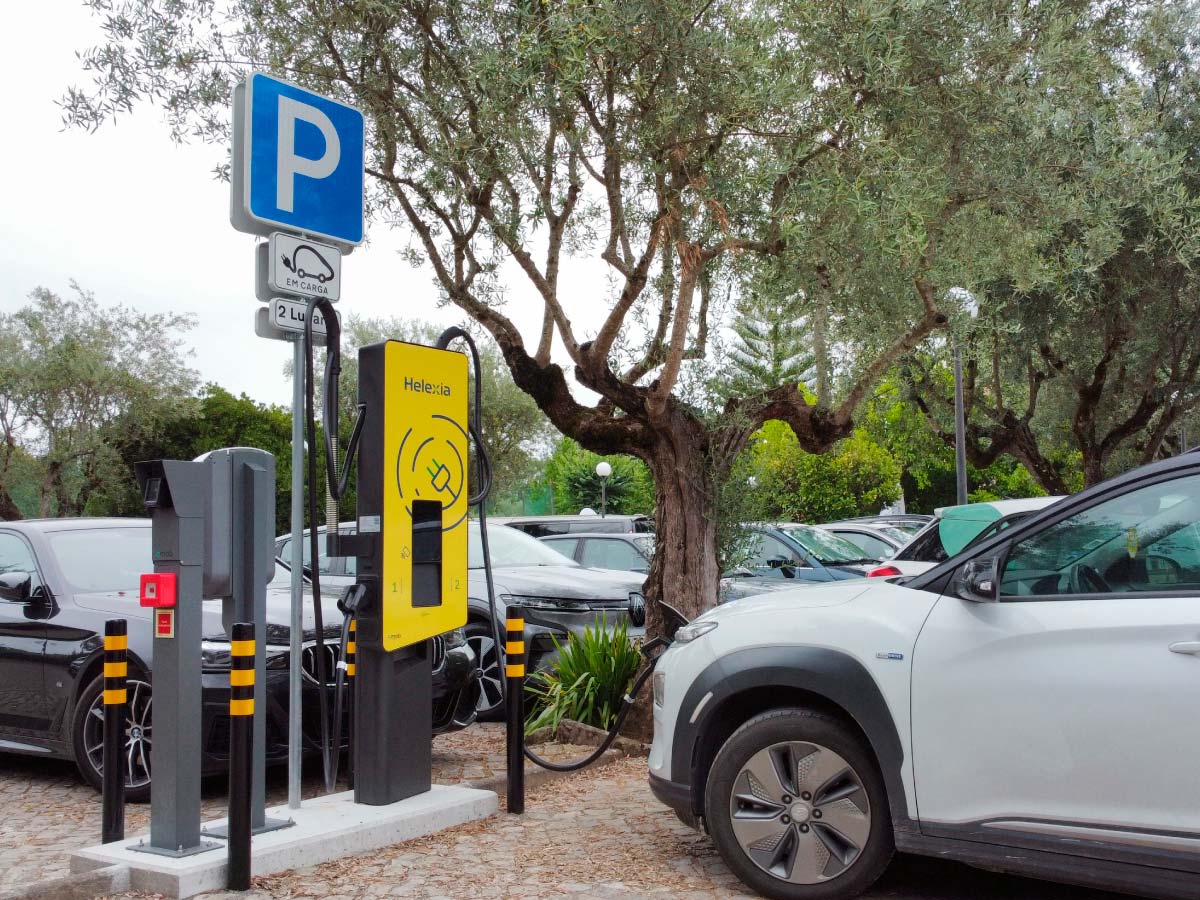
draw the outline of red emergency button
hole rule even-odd
[[[162,608],[175,607],[177,598],[177,578],[175,573],[155,573],[140,575],[140,603],[141,607]]]

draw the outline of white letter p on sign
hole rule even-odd
[[[296,174],[316,179],[326,178],[336,170],[341,154],[340,142],[333,124],[326,114],[317,108],[285,96],[278,97],[277,190],[276,207],[289,212],[294,212],[294,181]],[[295,151],[295,130],[297,121],[304,121],[319,129],[325,141],[325,148],[322,157],[313,159],[297,155]]]

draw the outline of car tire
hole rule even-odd
[[[885,788],[871,751],[860,736],[833,716],[802,708],[783,708],[761,713],[738,728],[718,752],[708,775],[705,802],[706,823],[715,845],[728,866],[751,889],[774,900],[844,900],[865,892],[885,870],[894,852],[892,825]]]
[[[495,721],[505,719],[505,707],[501,699],[501,689],[503,678],[503,653],[499,652],[490,623],[480,620],[470,620],[464,629],[467,643],[475,654],[477,665],[480,671],[480,693],[476,709],[478,721]]]
[[[126,782],[125,797],[128,802],[144,802],[150,799],[150,768],[152,697],[151,685],[144,675],[131,670],[127,683],[126,730],[125,752],[126,766]],[[99,792],[103,788],[103,676],[97,676],[82,690],[75,707],[71,732],[73,754],[81,776]]]

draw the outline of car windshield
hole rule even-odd
[[[839,536],[815,527],[800,525],[780,525],[780,529],[820,562],[828,565],[874,561],[878,561],[873,558],[865,557],[862,548]]]
[[[140,574],[153,570],[151,529],[147,527],[113,527],[115,528],[73,529],[47,533],[47,539],[64,577],[73,591],[80,593],[120,591],[139,592]]]
[[[577,566],[577,564],[541,541],[513,528],[503,525],[488,525],[489,550],[493,567],[532,566]],[[480,528],[476,522],[470,522],[468,533],[468,567],[472,569],[483,569],[484,561]]]
[[[632,538],[633,542],[644,555],[649,559],[653,557],[655,546],[655,536],[650,534],[645,534]]]

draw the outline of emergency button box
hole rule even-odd
[[[177,578],[175,573],[154,573],[140,575],[140,594],[139,598],[140,606],[150,608],[171,608],[176,606],[177,598]]]

